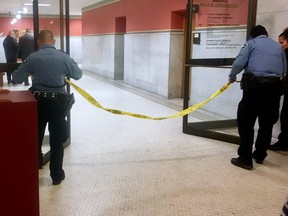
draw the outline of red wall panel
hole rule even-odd
[[[102,7],[97,8],[84,12],[82,17],[83,23],[83,35],[96,34],[104,34],[115,33],[115,18],[126,16],[126,32],[152,31],[163,30],[178,28],[180,25],[172,25],[171,20],[171,16],[172,12],[177,11],[182,11],[186,9],[187,0],[122,0],[122,1],[115,3]]]
[[[13,25],[9,22],[11,22],[11,18],[7,17],[0,17],[0,34],[2,31],[4,35],[7,35],[10,30],[23,30],[27,28],[29,28],[33,30],[33,18],[31,17],[23,17],[23,18],[19,20]],[[59,18],[55,18],[43,17],[39,19],[39,26],[40,30],[43,29],[49,29],[53,31],[55,35],[60,35],[60,22]],[[81,36],[82,34],[82,20],[78,18],[73,19],[72,17],[70,20],[70,35],[73,36]]]

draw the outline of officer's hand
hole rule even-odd
[[[230,84],[235,82],[236,81],[232,79],[228,79],[228,83],[230,83]]]

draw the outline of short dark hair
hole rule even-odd
[[[288,41],[288,31],[284,31],[277,37],[281,37],[285,40]]]
[[[53,40],[54,40],[54,36],[52,31],[48,30],[41,30],[38,36],[38,40],[45,43],[50,42]]]
[[[253,38],[255,38],[261,35],[265,35],[268,36],[268,34],[266,28],[261,25],[256,25],[258,26],[253,27],[251,30],[250,36]]]

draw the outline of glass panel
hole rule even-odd
[[[54,34],[55,41],[55,45],[56,49],[60,49],[61,48],[60,27],[60,1],[58,0],[49,1],[49,4],[53,5],[53,7],[47,6],[42,6],[44,2],[40,0],[39,1],[39,8],[38,6],[39,12],[39,31],[46,29],[47,29],[51,30]],[[42,153],[45,155],[49,154],[50,149],[49,140],[49,136],[48,125],[47,125],[44,138],[43,140],[42,149]],[[32,6],[30,10],[33,10]]]
[[[248,0],[196,0],[192,3],[199,5],[199,13],[193,15],[195,25],[192,28],[192,46],[191,55],[192,59],[226,58],[235,58],[244,42],[246,38],[246,33],[248,14]]]
[[[190,61],[188,58],[189,68],[189,82],[189,86],[185,90],[188,96],[188,107],[205,101],[222,87],[226,85],[228,80],[228,75],[230,71],[232,62],[239,52],[246,40],[248,19],[248,12],[249,0],[192,0],[195,9],[199,5],[199,10],[194,11],[191,15],[191,21],[190,44],[191,48],[190,53]],[[196,131],[200,128],[198,132],[191,134],[217,132],[234,136],[238,136],[235,119],[236,119],[237,106],[241,96],[241,91],[238,90],[239,85],[234,85],[229,87],[229,93],[227,94],[228,90],[223,92],[199,109],[187,116],[187,126],[184,130],[190,129]]]

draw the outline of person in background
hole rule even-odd
[[[6,62],[9,63],[17,63],[18,47],[18,45],[17,40],[16,40],[14,31],[10,31],[9,33],[3,41],[3,45],[5,54]],[[7,80],[8,84],[14,83],[13,82],[12,71],[6,71],[7,76]]]
[[[288,195],[282,207],[280,216],[288,216]]]
[[[22,62],[33,52],[34,52],[34,38],[31,33],[31,32],[27,27],[25,34],[19,38],[19,42],[18,43],[19,47],[18,58],[19,58],[23,61]],[[30,85],[29,80],[27,75],[27,78],[24,83],[26,87]]]
[[[279,135],[278,136],[278,141],[274,144],[269,146],[269,149],[273,151],[288,151],[288,76],[287,72],[286,70],[282,79],[283,88],[283,92],[284,96],[283,97],[283,102],[280,117],[280,127],[281,131]],[[288,28],[287,28],[279,35],[278,40],[282,47],[285,51],[287,64],[288,64]]]
[[[14,73],[14,79],[16,83],[21,83],[25,81],[27,76],[30,74],[32,75],[32,86],[30,89],[37,100],[38,116],[38,133],[39,155],[39,169],[42,165],[42,153],[41,149],[47,123],[48,125],[50,144],[50,175],[54,185],[60,184],[65,178],[65,173],[63,169],[63,163],[64,149],[63,144],[68,138],[66,119],[66,111],[63,107],[65,100],[66,84],[65,77],[79,80],[82,76],[82,71],[74,60],[70,56],[54,47],[55,41],[53,33],[49,30],[43,30],[39,33],[38,42],[39,50],[29,55]]]
[[[251,39],[247,41],[240,51],[234,62],[228,79],[229,83],[233,83],[236,79],[236,75],[240,73],[245,68],[241,81],[241,87],[243,91],[243,96],[238,106],[237,117],[238,130],[240,138],[240,145],[238,149],[238,158],[232,158],[231,163],[236,166],[249,170],[253,169],[253,163],[252,158],[254,158],[256,163],[262,164],[267,155],[267,150],[271,141],[273,125],[277,122],[279,115],[279,111],[281,92],[280,78],[285,70],[287,72],[286,56],[280,44],[268,37],[268,34],[264,26],[258,25],[251,29]],[[259,127],[257,137],[255,143],[255,151],[252,153],[254,138],[254,128],[257,117],[258,119]]]

